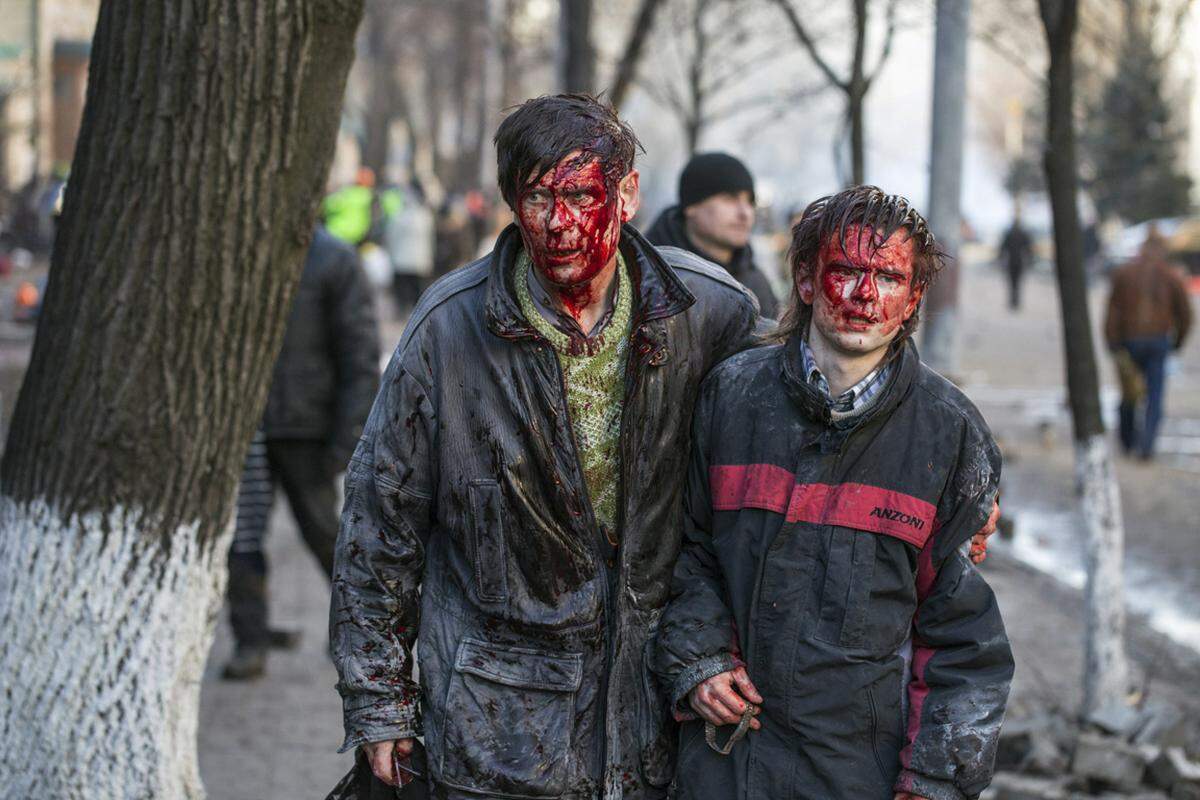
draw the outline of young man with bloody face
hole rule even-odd
[[[661,798],[673,776],[674,724],[646,665],[680,543],[691,414],[702,378],[715,363],[752,344],[758,317],[753,298],[723,271],[689,253],[650,245],[626,222],[638,208],[637,140],[611,109],[586,96],[567,95],[530,100],[506,118],[496,135],[500,189],[516,217],[489,255],[448,275],[424,293],[393,356],[349,471],[334,576],[330,637],[344,704],[346,748],[363,746],[378,778],[395,783],[406,766],[424,773],[435,797]],[[412,755],[419,733],[429,756],[422,763]],[[413,654],[419,642],[420,679],[412,678]]]
[[[863,185],[814,202],[792,231],[793,294],[772,344],[727,359],[706,379],[697,405],[686,499],[684,545],[658,638],[655,667],[683,724],[676,781],[679,798],[852,798],[955,800],[977,796],[988,785],[1014,664],[994,596],[967,554],[972,535],[994,513],[1000,456],[982,416],[959,390],[922,364],[911,342],[922,295],[941,265],[941,255],[924,219],[902,198]]]

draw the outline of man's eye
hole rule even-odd
[[[548,192],[539,190],[527,192],[526,199],[528,202],[539,203],[545,203],[548,199]]]
[[[571,202],[582,205],[588,203],[593,199],[589,193],[582,191],[570,193]]]
[[[891,284],[897,284],[901,282],[901,276],[891,273],[881,273],[878,277],[879,280]]]

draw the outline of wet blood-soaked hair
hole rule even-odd
[[[913,290],[923,290],[932,284],[945,262],[946,255],[937,242],[926,221],[904,197],[887,193],[872,185],[858,185],[810,203],[792,229],[792,240],[788,255],[792,280],[789,305],[784,312],[775,331],[768,335],[769,341],[784,342],[794,334],[806,332],[813,309],[800,298],[797,280],[815,265],[823,242],[836,235],[845,253],[847,229],[855,224],[873,231],[873,248],[878,248],[899,230],[905,231],[913,246]],[[893,345],[911,336],[918,325],[919,307],[902,326]]]
[[[620,119],[610,105],[588,94],[559,94],[530,99],[519,106],[503,120],[494,137],[497,154],[499,190],[509,207],[515,209],[518,195],[522,188],[538,180],[571,152],[580,151],[580,165],[594,159],[598,162],[608,184],[613,187],[632,169],[637,151],[644,149],[630,127]]]

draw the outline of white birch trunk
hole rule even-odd
[[[1085,593],[1086,632],[1085,637],[1084,714],[1126,702],[1129,688],[1129,675],[1124,643],[1125,613],[1123,594],[1123,568],[1124,534],[1120,495],[1107,440],[1103,434],[1096,434],[1076,443],[1076,467],[1086,531],[1085,543],[1087,578]]]
[[[63,519],[43,503],[23,504],[0,496],[0,697],[0,783],[5,797],[92,800],[126,798],[203,798],[197,760],[196,735],[201,676],[223,596],[229,530],[204,547],[197,544],[197,524],[174,532],[169,538],[146,533],[138,512],[118,510]]]

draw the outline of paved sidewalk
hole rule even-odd
[[[273,624],[303,630],[303,641],[298,651],[271,654],[266,678],[245,684],[220,681],[219,672],[232,651],[232,636],[226,618],[222,618],[204,675],[201,699],[199,750],[201,776],[212,800],[322,800],[351,765],[351,756],[335,754],[341,743],[341,705],[335,689],[336,673],[326,653],[329,585],[303,543],[282,495],[276,501],[268,543],[271,574],[271,611]]]

